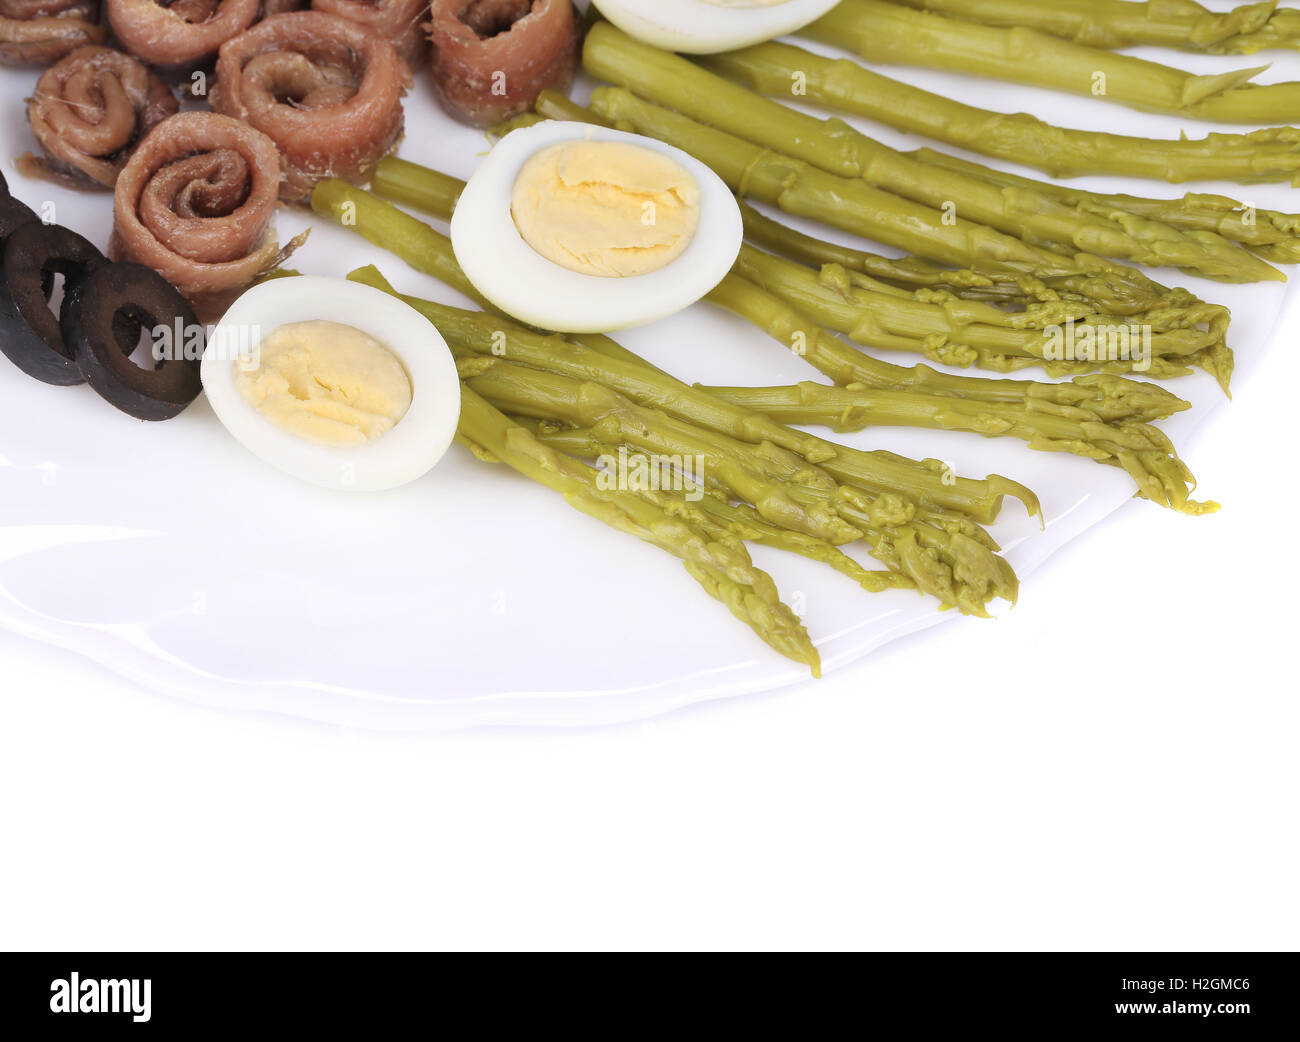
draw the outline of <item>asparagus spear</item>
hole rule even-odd
[[[848,387],[829,387],[823,384],[807,382],[789,387],[711,387],[707,390],[725,399],[760,411],[786,423],[825,426],[841,432],[885,425],[920,426],[998,436],[1014,432],[1033,449],[1066,452],[1122,468],[1135,480],[1141,497],[1183,513],[1198,515],[1217,511],[1218,503],[1190,501],[1189,494],[1196,481],[1166,436],[1152,425],[1133,420],[1122,420],[1099,427],[1083,410],[1072,416],[1065,413],[1040,414],[1027,418],[1015,408],[957,400],[925,402],[905,393],[873,390],[856,384]]]
[[[890,258],[853,247],[818,239],[774,220],[744,201],[739,200],[746,240],[815,268],[833,264],[848,270],[859,272],[893,285],[949,289],[963,298],[990,300],[1019,305],[1031,300],[1059,300],[1062,296],[1046,284],[1015,273],[945,268],[915,257]]]
[[[880,521],[871,504],[823,474],[788,469],[781,458],[771,459],[769,447],[751,445],[693,427],[657,410],[643,408],[600,385],[526,367],[495,357],[482,357],[463,364],[462,373],[468,386],[503,411],[597,428],[598,438],[661,456],[699,456],[700,466],[727,494],[750,504],[763,522],[833,545],[865,538],[873,556],[901,569],[922,590],[968,613],[983,615],[989,596],[1015,597],[1015,581],[1005,564],[984,541],[941,530],[921,519]],[[934,549],[940,568],[909,560],[899,547],[916,543]],[[848,524],[844,516],[852,517],[857,527]]]
[[[995,520],[1005,494],[1020,499],[1033,516],[1039,512],[1033,492],[1006,478],[993,474],[981,482],[963,478],[947,481],[942,467],[916,463],[886,453],[852,450],[776,424],[761,415],[738,409],[700,392],[653,367],[623,347],[616,353],[597,350],[586,344],[530,330],[504,319],[487,320],[483,315],[405,297],[447,334],[444,324],[468,323],[482,349],[490,354],[499,334],[508,334],[510,356],[542,367],[577,376],[603,371],[603,383],[643,404],[653,404],[695,423],[749,442],[766,441],[818,464],[876,494],[904,491],[928,509],[956,511],[979,522]],[[337,179],[326,179],[317,184],[310,201],[315,211],[342,223],[350,213],[354,230],[362,230],[356,222],[364,215],[367,238],[404,258],[423,258],[428,265],[424,272],[439,277],[447,264],[431,260],[436,253],[454,260],[449,241],[431,227],[357,187]],[[952,390],[982,388],[1002,382],[933,375]],[[417,246],[397,238],[403,234],[419,238]],[[368,204],[347,207],[368,198]]]
[[[1078,378],[1068,384],[1030,384],[1007,380],[986,381],[993,386],[982,402],[969,396],[917,393],[952,378],[921,366],[909,371],[887,366],[825,333],[805,315],[733,273],[714,300],[757,325],[782,343],[799,342],[803,358],[841,387],[825,388],[826,396],[810,402],[808,394],[795,398],[784,388],[709,388],[710,392],[735,403],[758,408],[770,405],[775,415],[794,423],[858,429],[869,424],[933,427],[1020,438],[1036,449],[1066,452],[1122,467],[1134,478],[1142,497],[1187,513],[1203,513],[1209,509],[1188,499],[1194,479],[1165,436],[1145,422],[1190,407],[1158,386],[1105,375]],[[914,382],[910,387],[890,379],[889,369],[910,374]]]
[[[736,193],[771,204],[795,216],[811,217],[830,225],[956,267],[987,267],[1056,278],[1103,313],[1130,314],[1170,306],[1187,295],[1164,288],[1133,268],[1083,254],[1073,257],[1027,243],[998,231],[875,188],[863,180],[838,177],[795,158],[786,157],[642,100],[624,88],[600,87],[592,95],[591,106],[601,117],[628,124],[639,132],[678,146],[711,167]]]
[[[475,358],[476,366],[462,369],[462,376],[471,388],[510,414],[563,422],[578,428],[609,424],[623,443],[660,456],[697,459],[703,470],[738,498],[752,504],[762,519],[838,546],[861,539],[862,534],[828,505],[838,485],[829,475],[792,454],[707,431],[660,410],[644,408],[599,383],[521,365],[496,356]]]
[[[1110,215],[1127,224],[1148,220],[1194,233],[1209,233],[1244,245],[1259,257],[1275,263],[1300,263],[1300,215],[1262,209],[1226,196],[1191,192],[1178,199],[1153,199],[1124,194],[1101,194],[1066,185],[1043,182],[993,169],[924,147],[910,154],[913,158],[929,165],[962,172],[1012,190],[1029,189],[1052,196],[1065,204],[1089,213]]]
[[[555,336],[546,336],[487,316],[404,295],[400,298],[427,316],[447,338],[478,354],[495,355],[505,334],[504,357],[565,376],[600,383],[643,406],[660,409],[670,415],[743,442],[768,447],[772,457],[802,460],[791,476],[816,482],[823,471],[875,498],[893,497],[928,517],[969,519],[980,523],[996,520],[1005,494],[1020,499],[1032,515],[1040,513],[1036,497],[1019,484],[994,474],[980,481],[949,475],[937,461],[916,462],[890,453],[855,450],[777,424],[761,414],[731,404],[646,367],[609,358]]]
[[[464,439],[521,474],[563,495],[571,506],[623,532],[629,533],[680,558],[691,576],[777,652],[808,667],[814,676],[820,676],[820,658],[799,617],[782,602],[772,577],[755,567],[739,539],[719,540],[679,514],[670,512],[640,497],[599,488],[594,469],[539,442],[527,429],[513,423],[478,395],[463,386],[459,434]]]
[[[1114,455],[1108,446],[1125,438],[1122,432],[1108,433],[1108,427],[1119,422],[1159,418],[1187,408],[1187,403],[1155,385],[1111,378],[1077,380],[1068,384],[1045,384],[951,376],[925,367],[903,368],[875,359],[824,333],[818,322],[739,274],[732,273],[707,298],[751,322],[788,347],[796,347],[806,360],[838,383],[911,392],[917,415],[942,414],[954,396],[971,403],[992,402],[1004,416],[979,432],[1020,437],[1042,447],[1051,443],[1058,449],[1107,460]],[[847,316],[847,327],[858,332],[873,325],[845,303],[852,299],[848,289],[828,290],[817,274],[745,247],[738,270],[747,270],[772,286],[784,287],[789,296],[811,300],[832,323]],[[454,199],[443,175],[431,176],[427,193],[421,192],[420,168],[410,163],[402,167],[405,199],[448,218]],[[1039,425],[1038,416],[1052,412],[1069,421],[1068,430],[1060,424]],[[1185,489],[1156,498],[1157,502],[1186,502]],[[978,405],[972,405],[965,415],[978,414]],[[1014,413],[1017,422],[1006,421]]]
[[[1122,389],[1112,400],[1113,412],[1104,420],[1092,409],[1038,400],[1031,412],[1012,402],[994,403],[895,391],[880,391],[855,383],[843,389],[803,383],[796,388],[709,388],[710,393],[790,423],[830,426],[842,431],[889,425],[918,426],[1020,438],[1037,450],[1067,452],[1123,468],[1136,481],[1141,496],[1185,513],[1201,514],[1218,507],[1191,501],[1188,491],[1196,482],[1164,434],[1133,416]],[[580,427],[607,425],[621,443],[656,454],[699,458],[704,469],[732,494],[753,504],[761,518],[830,543],[847,542],[864,534],[845,527],[843,494],[827,476],[802,468],[799,460],[704,431],[664,414],[639,407],[601,386],[534,370],[496,358],[485,358],[468,383],[502,410],[543,419],[556,419]],[[869,514],[859,512],[847,516],[871,527]],[[809,506],[831,508],[829,513],[804,512]],[[879,551],[880,534],[870,540],[874,553]]]
[[[826,565],[846,576],[868,592],[880,592],[890,589],[916,589],[915,582],[897,571],[868,569],[831,543],[780,527],[765,520],[747,504],[731,503],[721,494],[706,494],[694,505],[670,493],[648,491],[641,494],[670,510],[694,511],[703,517],[702,524],[715,525],[718,538],[727,533],[740,539],[792,553]],[[514,421],[527,428],[543,443],[559,451],[581,458],[617,458],[621,442],[610,440],[608,433],[592,428],[573,428],[552,422],[511,416]]]
[[[755,471],[818,514],[851,518],[852,527],[841,528],[840,535],[862,534],[873,556],[942,602],[970,614],[985,615],[988,602],[997,597],[1015,601],[1019,583],[1006,561],[996,554],[996,543],[979,527],[961,518],[919,507],[893,490],[879,495],[867,490],[861,458],[872,454],[914,471],[917,465],[889,453],[866,454],[836,446],[841,457],[826,462],[846,474],[845,484],[763,440],[746,449],[735,445]],[[610,403],[610,391],[582,368],[566,373],[564,365],[547,365],[547,359],[525,350],[522,358],[531,368],[510,365],[516,383],[505,395],[515,409],[530,402],[534,411],[578,410],[570,415],[585,415],[584,393]],[[447,339],[467,379],[495,370],[499,382],[504,364],[492,351],[499,323],[490,317],[402,296],[437,325]],[[373,267],[355,270],[349,277],[397,295],[395,291]],[[636,412],[632,421],[646,428],[643,438],[665,429],[652,412]],[[515,326],[511,338],[512,344],[554,340]],[[589,367],[600,376],[618,364],[587,351]],[[573,378],[566,384],[543,380],[543,373]],[[493,457],[491,446],[475,445],[475,451]],[[600,416],[599,423],[620,422],[621,416]],[[971,482],[948,475],[942,479],[959,484]],[[944,468],[936,461],[927,461],[936,474]],[[690,428],[677,427],[677,437],[685,437]],[[1038,513],[1031,494],[1027,506]],[[721,475],[736,475],[736,469],[726,469]],[[709,438],[701,429],[694,436]],[[567,406],[563,388],[569,387]]]
[[[1034,303],[1072,302],[1087,304],[1087,299],[1072,291],[1068,281],[1050,277],[1044,278],[995,269],[945,268],[916,257],[890,258],[853,247],[816,238],[772,219],[742,200],[740,206],[747,240],[769,251],[815,268],[835,266],[902,288],[927,288],[948,291],[962,299],[990,301],[1009,308],[1022,309]],[[1187,294],[1183,303],[1189,305],[1195,302],[1195,296]]]
[[[802,36],[852,50],[867,62],[925,66],[1094,97],[1146,111],[1173,114],[1214,122],[1268,124],[1289,122],[1300,108],[1300,82],[1261,85],[1250,82],[1268,66],[1200,76],[1169,66],[1076,43],[1022,27],[1007,28],[956,20],[878,0],[844,0],[822,17],[800,31]]]
[[[829,264],[817,271],[746,245],[732,270],[805,312],[820,325],[845,334],[860,344],[879,349],[923,354],[932,361],[955,366],[971,365],[1007,372],[1041,364],[1051,374],[1142,371],[1156,377],[1185,375],[1189,365],[1200,365],[1219,378],[1226,393],[1233,356],[1225,341],[1228,318],[1226,310],[1214,305],[1123,318],[1094,314],[1070,302],[1038,303],[1013,314],[981,301],[966,301],[942,291],[922,290],[911,293]],[[1090,339],[1095,349],[1088,359],[1053,359],[1048,347],[1064,347],[1067,329],[1072,337]]]
[[[1035,244],[1044,245],[1069,253],[1093,254],[1151,266],[1171,266],[1225,281],[1283,280],[1281,273],[1228,240],[1212,235],[1192,236],[1154,221],[1123,223],[1107,213],[1075,208],[1025,183],[1012,192],[958,169],[927,164],[877,142],[839,120],[822,120],[764,98],[678,56],[640,42],[607,23],[597,23],[587,35],[583,53],[584,69],[595,77],[626,88],[646,100],[841,177],[862,178],[874,186],[941,211],[949,207],[954,214]]]
[[[1225,180],[1245,183],[1284,181],[1300,185],[1300,130],[1287,126],[1239,134],[1213,133],[1202,139],[1153,139],[1057,127],[1024,113],[1008,114],[981,109],[891,79],[847,59],[831,59],[789,44],[770,43],[699,59],[703,65],[774,97],[797,97],[981,154],[1039,169],[1054,177],[1112,174],[1170,181]]]
[[[893,0],[897,3],[998,26],[1031,28],[1083,44],[1114,49],[1146,44],[1212,54],[1252,54],[1261,50],[1300,48],[1300,11],[1277,8],[1277,0],[1243,4],[1227,12],[1212,12],[1193,0],[1146,0],[1052,0],[1051,4],[1032,0]]]

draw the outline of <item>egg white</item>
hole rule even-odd
[[[348,280],[316,276],[294,276],[270,280],[243,293],[227,311],[209,337],[200,370],[205,393],[219,420],[240,443],[267,463],[299,479],[327,488],[349,491],[377,491],[407,484],[428,472],[445,453],[454,436],[460,412],[460,386],[455,364],[442,336],[427,319],[405,303],[380,290]],[[236,385],[237,352],[240,346],[250,350],[283,324],[321,320],[350,325],[368,334],[396,355],[410,379],[413,399],[407,412],[388,433],[355,447],[317,444],[280,428],[259,413],[243,396]]]
[[[839,0],[790,0],[769,6],[753,7],[727,7],[698,0],[592,0],[605,18],[631,36],[658,47],[683,53],[710,54],[750,46],[794,31],[812,22],[836,6]]]
[[[724,182],[709,168],[681,150],[650,138],[579,122],[549,121],[512,131],[495,145],[468,183],[458,200],[449,229],[455,257],[474,287],[496,307],[526,324],[561,332],[604,332],[644,324],[680,311],[708,293],[729,272],[738,255],[744,235],[738,203]],[[548,260],[529,246],[520,234],[511,215],[511,191],[524,163],[542,148],[570,140],[621,141],[651,149],[674,159],[691,174],[699,188],[700,221],[692,240],[677,258],[655,271],[628,277],[601,277],[576,272]]]

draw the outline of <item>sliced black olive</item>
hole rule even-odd
[[[37,216],[26,204],[6,194],[0,195],[0,247],[13,231],[24,224],[33,223],[39,220]]]
[[[178,414],[199,395],[203,329],[190,305],[176,289],[152,269],[130,262],[119,262],[100,267],[69,285],[60,317],[63,335],[89,385],[109,402],[127,414],[143,420],[166,420]],[[143,330],[151,336],[155,366],[148,369],[131,360]]]
[[[83,383],[84,379],[63,339],[58,318],[50,308],[49,301],[55,274],[60,273],[65,277],[65,289],[90,271],[107,263],[101,252],[86,239],[67,229],[37,222],[17,227],[5,241],[0,286],[0,349],[19,368],[31,376],[46,383],[64,386]]]

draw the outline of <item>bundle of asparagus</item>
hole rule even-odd
[[[681,559],[692,577],[777,652],[808,667],[814,676],[820,676],[820,656],[797,615],[782,601],[772,577],[754,565],[741,539],[706,512],[691,510],[684,499],[665,496],[616,495],[601,486],[594,468],[549,446],[523,426],[513,422],[473,390],[463,385],[458,437],[483,458],[501,461],[520,473],[563,495],[571,506],[619,530],[635,536]]]
[[[1088,46],[1018,25],[1011,28],[949,18],[879,0],[845,0],[800,32],[809,38],[852,50],[869,62],[925,66],[1096,97],[1142,110],[1218,122],[1264,124],[1289,122],[1300,107],[1300,83],[1256,84],[1250,81],[1267,66],[1200,76],[1169,66]]]
[[[1099,256],[1150,266],[1173,266],[1214,279],[1242,282],[1283,279],[1281,273],[1231,241],[1212,232],[1198,235],[1152,219],[1122,222],[1104,211],[1081,209],[1026,181],[1000,185],[958,166],[942,166],[893,150],[838,120],[822,120],[764,98],[678,56],[642,43],[606,22],[593,25],[584,44],[584,68],[595,77],[629,90],[641,98],[841,178],[862,179],[879,189],[1015,237],[1033,245],[1049,247],[1090,268],[1100,267]]]
[[[868,591],[914,587],[970,614],[987,615],[987,605],[997,597],[1014,601],[1019,588],[1015,576],[984,529],[957,514],[924,509],[901,493],[874,494],[852,480],[855,453],[837,445],[837,457],[818,465],[767,441],[742,438],[751,419],[763,430],[778,426],[744,409],[672,381],[648,367],[617,361],[555,336],[536,333],[498,317],[402,295],[436,325],[456,355],[464,387],[459,437],[485,459],[501,462],[565,496],[572,506],[679,556],[693,576],[775,649],[818,672],[817,652],[796,616],[781,602],[771,578],[753,566],[743,544],[750,540],[827,564]],[[708,485],[698,497],[661,489],[611,489],[583,459],[613,452],[620,445],[656,456],[699,455]],[[1033,497],[1000,479],[978,482],[958,478],[967,493],[984,485],[977,510],[996,514],[1003,491],[1016,490],[1035,511]],[[839,547],[860,541],[890,572],[868,571]],[[375,268],[354,271],[349,277],[397,294]],[[897,459],[899,471],[921,475],[928,467]],[[655,400],[666,397],[678,408],[656,408]],[[504,354],[498,354],[501,336],[508,338]]]
[[[696,537],[727,546],[750,539],[827,564],[868,591],[911,586],[965,612],[983,616],[994,598],[1016,599],[1016,578],[979,522],[996,519],[1005,495],[1016,496],[1036,515],[1038,502],[1024,487],[995,475],[980,481],[954,476],[936,461],[915,462],[892,454],[854,450],[786,427],[761,414],[676,381],[605,337],[564,338],[524,328],[506,318],[403,296],[438,327],[458,358],[465,386],[477,399],[462,420],[462,439],[566,496],[579,508],[682,556],[694,575],[775,648],[800,661],[810,661],[810,644],[783,619],[776,600],[725,586],[707,559],[679,553],[686,530],[665,527],[666,520],[686,522]],[[316,186],[312,207],[462,290],[466,287],[445,237],[402,211],[343,181],[327,180]],[[665,491],[605,492],[594,505],[590,494],[596,473],[577,457],[599,455],[620,445],[664,457],[688,455],[702,458],[709,487],[698,501]],[[858,541],[894,574],[869,572],[838,548]],[[351,277],[394,293],[374,268],[355,271]],[[745,569],[747,558],[735,557],[736,567]],[[746,571],[750,583],[766,584]]]
[[[1277,8],[1277,0],[1242,4],[1229,12],[1216,13],[1191,0],[1054,0],[1048,4],[1037,0],[893,0],[907,6],[997,26],[1030,28],[1094,47],[1119,48],[1145,44],[1212,54],[1252,54],[1261,50],[1300,47],[1300,10]]]
[[[871,389],[893,393],[874,401],[884,403],[877,414],[861,403],[852,413],[862,424],[918,426],[1020,438],[1036,449],[1067,452],[1126,469],[1145,498],[1190,514],[1216,509],[1188,498],[1194,479],[1162,434],[1149,427],[1149,422],[1188,408],[1187,403],[1156,385],[1106,375],[1057,384],[953,376],[924,366],[901,367],[878,360],[827,334],[823,326],[847,325],[867,340],[864,330],[879,329],[867,303],[825,289],[817,273],[746,246],[735,270],[706,298],[756,325],[851,393]],[[412,265],[460,288],[447,240],[426,225],[356,189],[319,188],[314,204],[326,212],[339,212],[345,198],[351,199],[357,228],[368,235],[360,220],[364,209],[369,227],[402,226],[401,241],[387,246]],[[449,220],[462,183],[404,160],[389,158],[377,165],[374,190]],[[917,344],[958,312],[899,296],[878,293],[879,315],[905,329],[913,321]],[[870,337],[876,345],[897,346],[908,342],[906,332]],[[607,346],[592,344],[599,353],[608,353]],[[386,245],[391,236],[371,240]]]
[[[1083,306],[1065,301],[1035,303],[1015,312],[977,300],[966,300],[946,290],[903,291],[855,271],[828,264],[816,270],[746,245],[734,269],[817,320],[820,325],[846,335],[859,344],[881,350],[914,353],[946,365],[1012,372],[1036,365],[1052,375],[1137,372],[1158,378],[1186,375],[1194,364],[1214,374],[1226,392],[1232,369],[1232,354],[1224,342],[1229,315],[1218,305],[1204,305],[1123,318],[1093,313]],[[1091,338],[1092,348],[1062,358],[1067,330],[1070,336]]]
[[[862,179],[837,176],[798,159],[788,157],[650,103],[622,88],[602,87],[594,91],[589,105],[600,118],[677,146],[712,167],[738,195],[775,206],[794,216],[809,218],[937,262],[957,267],[992,268],[1055,280],[1103,313],[1134,314],[1196,300],[1186,293],[1161,286],[1137,270],[1085,254],[1069,256],[1046,247],[1033,245],[957,214],[947,216],[939,210],[880,189]]]

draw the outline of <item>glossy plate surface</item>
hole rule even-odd
[[[456,445],[430,475],[403,489],[371,494],[330,493],[287,478],[253,456],[224,431],[203,398],[173,422],[149,425],[121,416],[88,389],[41,386],[7,364],[0,366],[0,626],[81,653],[147,686],[195,701],[376,728],[427,729],[492,724],[583,725],[643,718],[684,704],[780,687],[806,675],[776,655],[699,589],[674,559],[575,512],[559,498],[504,469],[482,464]],[[1037,490],[1049,520],[1044,532],[1013,503],[993,530],[1023,579],[1019,611],[1034,611],[1033,568],[1132,496],[1126,475],[1070,456],[1033,452],[1010,440],[882,428],[843,439],[852,444],[948,461],[962,474],[1004,473]],[[802,611],[828,671],[845,668],[888,640],[951,618],[914,593],[866,594],[838,575],[791,556],[755,547],[754,559],[773,574],[789,602]],[[818,374],[757,331],[701,303],[675,318],[620,334],[622,342],[686,380],[722,384],[790,383]],[[1066,125],[1173,137],[1178,120],[1134,114],[1102,102],[900,68],[899,78],[1001,111],[1028,110]],[[26,180],[12,171],[12,157],[33,147],[20,101],[34,88],[35,71],[2,69],[0,149],[14,194],[103,246],[111,229],[111,198]],[[310,241],[293,259],[302,271],[335,276],[372,261],[402,290],[455,303],[456,295],[356,237],[297,210],[281,210],[280,239],[312,226]],[[401,155],[463,177],[472,172],[486,140],[440,114],[423,75],[416,76]],[[1163,271],[1158,276],[1232,307],[1239,374],[1261,365],[1285,297],[1286,285],[1224,286]],[[1196,408],[1163,423],[1195,470],[1194,429],[1232,420],[1224,398],[1208,377],[1198,374],[1173,384]],[[1300,209],[1289,187],[1194,185],[1288,212]],[[1259,62],[1144,51],[1157,59],[1204,72]],[[1080,184],[1162,196],[1180,191],[1162,184],[1096,177]],[[1300,79],[1300,58],[1278,53],[1266,80]],[[914,148],[924,142],[862,124],[888,143]],[[1234,128],[1188,123],[1192,135]],[[941,632],[927,654],[943,654]]]

